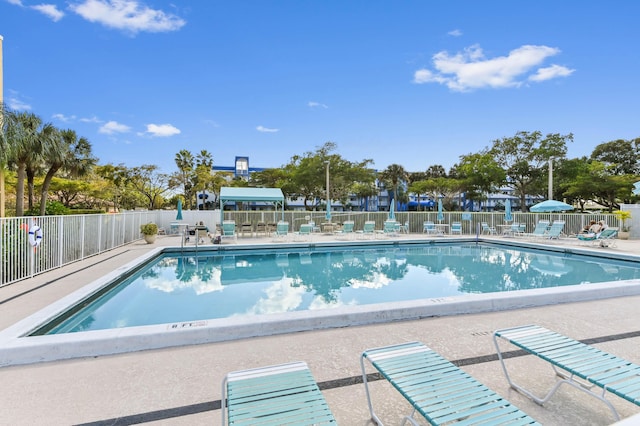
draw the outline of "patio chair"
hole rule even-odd
[[[240,233],[242,234],[243,238],[247,232],[251,238],[252,235],[253,237],[253,226],[251,222],[243,222],[240,226]]]
[[[546,403],[555,393],[562,384],[568,384],[604,402],[612,412],[616,420],[619,420],[618,412],[607,398],[611,394],[616,395],[640,407],[640,366],[596,348],[536,325],[526,325],[494,331],[493,337],[494,342],[503,371],[510,386],[540,405]],[[523,387],[513,382],[507,370],[498,339],[508,342],[550,364],[557,381],[545,396],[539,397]],[[529,375],[533,381],[538,379]],[[537,370],[529,369],[530,373]]]
[[[375,237],[375,221],[365,221],[364,225],[362,230],[355,231],[357,232],[355,233],[362,236],[362,238],[368,237],[373,238]]]
[[[404,224],[400,225],[399,230],[400,233],[403,233],[408,234],[409,232],[409,221],[406,221]]]
[[[276,238],[285,240],[288,238],[289,230],[289,223],[285,221],[279,221],[276,225],[274,235]]]
[[[382,230],[377,232],[390,236],[398,236],[399,234],[399,230],[400,224],[395,221],[396,220],[391,219],[389,220],[385,220]]]
[[[221,235],[221,239],[225,239],[230,238],[237,240],[237,236],[236,227],[235,221],[230,221],[226,220],[222,222]]]
[[[432,425],[453,424],[460,420],[464,424],[501,424],[538,425],[532,418],[437,353],[420,342],[407,343],[365,350],[361,356],[360,361],[367,400],[371,418],[378,426],[383,424],[374,411],[365,366],[365,358],[409,403],[414,410],[403,419],[417,426],[419,422],[413,417],[416,411]]]
[[[267,224],[264,222],[258,222],[256,225],[256,236],[264,236],[268,235],[267,228]]]
[[[496,228],[493,226],[489,226],[487,222],[481,222],[481,234],[496,235],[497,233]]]
[[[526,234],[526,224],[524,223],[520,223],[518,226],[517,232],[514,233],[514,235],[518,236],[522,236]]]
[[[555,239],[559,239],[565,225],[565,221],[560,220],[556,220],[540,235],[536,235],[531,237],[538,239],[546,239],[550,240]]]
[[[195,240],[200,244],[201,244],[205,243],[205,239],[209,238],[209,233],[207,228],[196,228],[196,236]]]
[[[433,221],[424,221],[423,224],[423,233],[432,234],[436,235],[440,233],[438,229]]]
[[[313,226],[309,224],[301,224],[298,232],[295,233],[294,238],[300,240],[307,241],[311,240],[312,230],[313,232]]]
[[[239,424],[256,425],[281,425],[285,424],[306,425],[335,425],[336,421],[306,363],[300,361],[291,363],[238,371],[228,373],[222,383],[222,426]]]
[[[354,233],[354,221],[346,221],[344,222],[343,223],[342,228],[336,231],[335,230],[336,238],[344,237],[348,237],[347,238],[353,235]]]
[[[616,247],[616,239],[618,231],[618,227],[614,227],[610,228],[607,228],[598,234],[578,234],[576,238],[586,245],[593,245],[603,247]]]
[[[462,235],[462,226],[461,222],[454,222],[451,224],[451,228],[450,232],[453,236],[453,234]]]
[[[536,224],[536,225],[532,233],[523,233],[524,236],[534,238],[544,236],[549,226],[550,221],[546,220],[539,220]]]

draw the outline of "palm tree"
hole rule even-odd
[[[27,179],[28,203],[28,211],[32,212],[34,205],[34,200],[35,194],[34,183],[36,175],[41,175],[44,167],[43,161],[45,156],[44,147],[53,142],[58,137],[58,131],[54,126],[49,123],[47,123],[38,131],[36,136],[38,140],[34,148],[39,151],[34,151],[27,161],[25,170]]]
[[[38,130],[42,124],[42,120],[33,113],[22,112],[15,115],[15,120],[10,121],[7,131],[8,138],[11,142],[11,154],[9,158],[9,163],[15,165],[17,169],[16,202],[16,216],[24,216],[24,185],[26,177],[26,171],[28,164],[32,161],[32,157],[38,155],[41,151],[39,145]]]
[[[193,173],[194,163],[194,159],[192,153],[187,150],[180,150],[175,157],[175,162],[178,168],[179,177],[180,183],[183,187],[183,191],[185,202],[185,208],[190,210],[192,203],[192,186],[191,177]]]
[[[396,164],[392,164],[380,173],[381,180],[391,184],[393,188],[393,195],[392,199],[394,203],[398,195],[398,190],[400,183],[408,180],[408,174],[404,168],[400,165]]]
[[[204,193],[212,186],[212,180],[213,156],[206,150],[201,150],[199,154],[196,157],[196,165],[193,186],[195,192],[202,191],[202,208],[206,210],[208,195]]]
[[[0,217],[5,217],[5,200],[6,196],[5,183],[5,172],[8,166],[11,156],[12,146],[8,134],[9,130],[14,126],[15,114],[6,108],[4,104],[0,103]]]
[[[67,171],[72,176],[79,177],[87,174],[96,163],[97,159],[92,156],[92,148],[90,143],[86,138],[82,137],[78,138],[76,132],[72,130],[63,130],[56,133],[57,137],[50,140],[43,147],[45,167],[48,167],[42,186],[41,194],[40,215],[44,215],[46,210],[46,204],[48,197],[48,190],[52,180],[56,173],[62,169]]]

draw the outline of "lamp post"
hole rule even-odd
[[[549,162],[548,165],[549,169],[548,182],[548,198],[549,200],[553,199],[553,158],[549,158]]]
[[[330,200],[330,193],[329,184],[330,180],[329,169],[330,162],[331,161],[327,160],[325,161],[326,167],[326,200],[327,206],[329,206]]]

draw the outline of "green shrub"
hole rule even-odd
[[[156,235],[158,232],[158,226],[154,223],[149,223],[140,226],[140,232],[144,235]]]

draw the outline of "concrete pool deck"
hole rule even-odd
[[[604,404],[570,387],[563,387],[543,408],[508,388],[495,354],[491,334],[494,329],[536,323],[576,339],[593,341],[595,346],[640,365],[640,313],[640,295],[595,301],[563,304],[498,312],[429,318],[418,320],[340,328],[104,356],[0,368],[0,379],[4,392],[0,401],[1,423],[14,425],[91,424],[118,425],[142,423],[176,425],[220,424],[221,381],[228,371],[301,360],[308,363],[340,425],[371,425],[360,375],[359,356],[364,349],[415,340],[423,342],[505,397],[542,424],[549,425],[583,424],[602,425],[615,423],[611,413]],[[161,236],[154,246],[141,241],[0,289],[0,331],[94,280],[141,256],[159,245],[179,245],[179,237]],[[396,425],[410,409],[387,382],[372,382],[374,402],[384,421]],[[511,366],[519,367],[517,378],[538,389],[553,382],[550,368],[529,356],[513,358]],[[640,241],[618,241],[618,248],[594,249],[627,254],[640,254]],[[640,408],[613,396],[612,401],[623,418],[639,413]],[[273,239],[239,238],[238,244],[268,242]],[[574,246],[576,241],[564,240],[553,245]],[[333,238],[320,235],[317,240]]]

